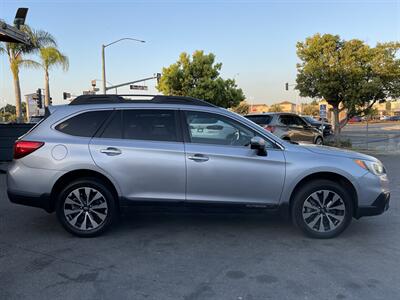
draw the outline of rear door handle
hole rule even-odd
[[[209,157],[201,154],[195,154],[191,156],[188,156],[188,159],[198,162],[205,162],[209,160]]]
[[[112,147],[109,147],[105,149],[101,149],[100,152],[110,156],[120,155],[123,152],[120,149]]]

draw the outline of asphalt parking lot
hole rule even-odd
[[[60,227],[55,217],[37,209],[13,205],[7,199],[5,188],[5,175],[0,174],[0,299],[132,299],[241,299],[245,300],[264,299],[400,299],[400,207],[399,203],[400,161],[396,155],[378,157],[386,164],[392,185],[391,210],[380,216],[357,220],[338,238],[330,240],[315,240],[304,237],[299,231],[278,217],[264,214],[217,213],[210,211],[195,212],[163,211],[159,209],[126,212],[119,225],[100,238],[84,239],[73,237]]]
[[[394,153],[392,152],[400,153],[400,122],[387,122],[369,123],[368,126],[365,122],[361,123],[347,124],[342,131],[342,138],[350,140],[354,149],[366,149],[383,153]]]

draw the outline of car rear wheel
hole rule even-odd
[[[348,227],[352,219],[353,211],[352,199],[343,187],[335,182],[327,180],[316,180],[307,184],[298,191],[295,196],[292,208],[292,214],[294,222],[305,234],[311,237],[324,239],[328,238],[332,238],[338,235]]]
[[[61,192],[58,199],[56,208],[57,216],[60,222],[67,231],[75,235],[82,237],[91,237],[98,236],[111,226],[116,216],[116,211],[115,198],[108,187],[101,181],[95,178],[82,178],[67,185]]]

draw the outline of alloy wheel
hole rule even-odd
[[[343,222],[345,220],[346,208],[344,201],[337,193],[331,190],[321,190],[314,192],[304,201],[302,209],[302,216],[305,223],[311,230],[324,233],[334,230],[340,226]]]
[[[91,187],[79,187],[69,193],[64,202],[63,211],[65,218],[70,225],[79,230],[84,231],[92,230],[97,228],[105,222],[108,212],[108,207],[106,199],[99,191]]]

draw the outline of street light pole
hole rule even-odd
[[[106,94],[106,79],[105,62],[105,45],[102,45],[102,78],[103,90],[103,94]]]
[[[146,41],[142,40],[131,38],[127,37],[129,38],[122,38],[108,44],[102,45],[102,72],[103,90],[103,94],[106,94],[107,89],[106,84],[106,78],[105,61],[105,48],[121,41],[125,40],[138,41],[136,42],[146,43],[144,42]]]

